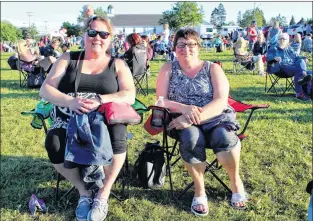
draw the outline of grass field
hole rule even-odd
[[[202,59],[211,60],[219,60],[223,62],[223,68],[226,73],[231,85],[231,94],[234,98],[249,103],[256,104],[265,103],[270,104],[270,108],[264,110],[256,111],[247,131],[249,138],[243,141],[243,148],[241,158],[241,175],[250,198],[247,211],[239,211],[232,209],[229,205],[229,199],[224,188],[208,174],[206,181],[207,186],[211,193],[209,197],[209,215],[205,218],[197,218],[189,213],[193,192],[189,191],[179,202],[171,199],[168,181],[162,189],[154,190],[145,190],[140,188],[133,172],[133,164],[147,141],[160,140],[161,136],[152,137],[144,131],[142,125],[129,126],[129,132],[134,133],[134,138],[128,142],[130,167],[132,174],[130,181],[130,198],[124,202],[120,202],[114,198],[110,197],[108,220],[158,221],[217,220],[270,220],[287,221],[306,220],[307,207],[309,202],[309,196],[305,191],[306,184],[312,179],[312,106],[311,102],[303,102],[296,99],[293,91],[282,97],[277,97],[264,93],[265,78],[249,73],[239,75],[229,73],[232,69],[232,54],[229,50],[219,54],[203,51],[201,55]],[[54,198],[56,179],[56,174],[48,159],[43,145],[45,137],[43,130],[35,130],[30,126],[31,118],[20,115],[21,111],[33,109],[39,98],[38,89],[19,88],[19,73],[10,69],[7,63],[9,53],[1,53],[1,179],[0,186],[1,220],[39,220],[62,221],[75,220],[75,210],[78,197],[78,191],[73,191],[65,201],[57,202]],[[147,105],[153,104],[155,100],[155,83],[158,71],[165,60],[159,59],[151,62],[151,70],[149,95],[145,97],[141,95],[136,96]],[[47,214],[36,213],[35,218],[31,217],[28,208],[28,202],[32,193],[43,199],[46,203],[48,210]],[[181,164],[174,169],[173,176],[175,187],[178,193],[190,180]],[[71,186],[68,182],[62,181],[61,190],[65,191]],[[247,114],[238,114],[239,121],[243,124],[247,118]],[[228,183],[226,172],[222,170],[217,173]],[[208,157],[213,158],[212,151],[207,151]]]

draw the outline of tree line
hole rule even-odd
[[[202,6],[195,2],[175,2],[170,10],[166,10],[162,13],[162,17],[159,22],[160,26],[168,22],[170,29],[175,31],[184,27],[195,27],[203,23],[205,14]],[[272,25],[274,21],[279,21],[281,26],[286,26],[296,24],[293,14],[288,25],[286,17],[279,14],[275,17],[272,17],[270,20],[266,21],[263,11],[258,7],[254,9],[250,9],[243,12],[239,11],[237,17],[237,25],[244,27],[250,26],[252,19],[256,21],[258,26],[260,27],[268,25]],[[8,21],[1,21],[1,30],[0,41],[10,41],[14,42],[19,39],[24,38],[28,34],[32,39],[39,32],[34,24],[30,27],[26,28],[26,27],[19,28],[13,25]],[[224,25],[235,25],[235,21],[226,22],[227,13],[222,3],[219,3],[217,7],[213,9],[210,15],[210,23],[218,29]],[[67,35],[69,36],[73,35],[78,36],[82,36],[81,24],[84,18],[84,12],[80,10],[77,20],[77,25],[69,22],[63,22],[62,27],[67,29]],[[94,10],[96,15],[101,15],[106,16],[107,12],[100,7],[99,7]],[[312,24],[312,18],[305,20],[302,18],[296,23],[302,23],[307,22],[308,24]]]

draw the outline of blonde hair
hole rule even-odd
[[[17,43],[17,49],[19,54],[21,54],[27,52],[27,51],[29,48],[28,49],[26,42],[27,44],[26,40],[19,40]]]

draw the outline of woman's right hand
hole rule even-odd
[[[82,114],[87,113],[96,109],[100,104],[99,102],[95,100],[87,99],[79,97],[76,97],[71,101],[69,105],[69,109],[79,114]]]
[[[183,110],[182,113],[190,124],[199,125],[201,121],[200,115],[203,111],[204,110],[200,107],[192,105],[186,105]]]

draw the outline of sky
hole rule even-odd
[[[53,2],[1,2],[1,20],[7,20],[17,27],[28,27],[28,25],[34,23],[37,28],[40,32],[49,31],[58,31],[64,21],[76,24],[79,13],[82,9],[82,6],[89,3],[93,8],[102,7],[105,11],[110,4],[114,7],[114,14],[161,14],[165,11],[171,9],[175,2],[153,2],[149,1],[133,2],[126,1],[122,2],[116,2],[112,1],[106,2]],[[200,5],[202,5],[205,13],[205,20],[209,22],[211,13],[215,7],[222,3],[226,11],[226,21],[232,21],[236,22],[239,9],[242,14],[247,10],[259,7],[264,13],[265,18],[267,21],[272,17],[276,17],[279,13],[287,18],[289,22],[293,14],[297,23],[302,17],[307,18],[312,18],[312,2],[297,2],[293,1],[285,2],[223,2],[217,1],[219,2],[196,2]]]

